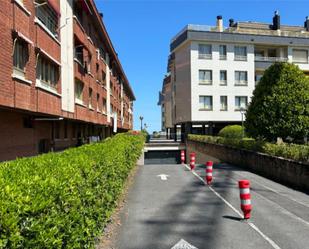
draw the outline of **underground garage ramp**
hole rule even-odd
[[[164,151],[157,150],[155,151],[149,151],[145,152],[144,157],[144,164],[179,164],[181,163],[180,158],[180,150],[176,150]]]

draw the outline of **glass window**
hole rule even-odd
[[[80,81],[76,79],[75,82],[75,98],[78,100],[83,101],[83,92],[84,84]]]
[[[44,86],[55,89],[57,88],[57,86],[59,78],[59,66],[55,64],[51,61],[45,57],[41,55],[39,55],[39,58],[37,64],[37,68],[36,77]]]
[[[51,8],[47,1],[43,0],[36,0],[35,2],[40,5],[36,7],[36,15],[37,17],[45,26],[52,34],[57,35],[58,31],[58,16],[56,12],[55,12],[53,8]]]
[[[247,59],[247,47],[245,46],[235,46],[234,48],[235,60],[237,60],[246,61]]]
[[[213,103],[212,96],[199,96],[199,106],[200,110],[212,110],[213,106]]]
[[[223,111],[227,111],[227,96],[220,96],[220,110]]]
[[[226,60],[227,54],[227,49],[226,45],[221,45],[220,44],[219,49],[220,60]]]
[[[293,49],[293,54],[292,52],[293,58],[293,62],[300,63],[308,63],[308,50],[301,50]]]
[[[28,44],[19,39],[17,39],[15,43],[13,59],[14,73],[20,75],[20,76],[24,76],[25,74],[25,67],[28,60]]]
[[[100,111],[100,95],[101,94],[97,93],[97,111]]]
[[[247,108],[248,100],[247,96],[236,96],[235,99],[235,110],[245,109]]]
[[[210,70],[199,70],[199,83],[202,84],[212,84],[212,71]]]
[[[225,70],[220,70],[220,85],[227,85],[227,71]]]
[[[199,59],[211,59],[212,57],[212,46],[208,44],[199,44],[198,49]]]
[[[107,108],[107,104],[105,103],[107,103],[105,98],[103,98],[103,102],[102,109],[103,113],[106,114]]]
[[[247,71],[235,71],[235,85],[246,85],[248,84],[248,80]]]
[[[89,95],[88,106],[90,108],[92,108],[92,98],[93,92],[92,88],[89,88],[89,93],[88,91]]]

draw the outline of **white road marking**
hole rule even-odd
[[[286,195],[287,194],[283,194],[276,190],[270,187],[269,187],[262,183],[259,183],[258,181],[251,178],[250,181],[255,182],[256,184],[261,186],[275,193],[291,200],[297,203],[309,208],[309,205],[299,201],[291,197]],[[243,177],[244,176],[238,173],[235,173],[235,174]]]
[[[266,235],[255,225],[252,222],[248,221],[246,223],[259,234],[260,234],[262,238],[268,242],[274,249],[281,249],[275,242]],[[236,213],[242,218],[243,218],[243,215],[224,198],[210,186],[207,187],[218,197],[228,206]],[[193,174],[207,186],[206,183],[202,177],[198,175],[195,171],[191,171]],[[184,165],[185,167],[190,170],[190,169],[185,163]]]
[[[158,175],[156,176],[161,178],[161,180],[166,181],[169,176],[170,175],[163,174]]]
[[[178,243],[171,248],[172,249],[199,249],[190,244],[186,241],[183,239],[182,239],[178,242],[176,242]]]

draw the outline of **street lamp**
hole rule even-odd
[[[142,122],[143,120],[143,116],[140,116],[139,118],[141,122],[141,126],[140,127],[142,128],[140,128],[142,132],[143,128]]]
[[[243,117],[245,113],[246,109],[242,107],[240,109],[241,116],[242,128],[242,138],[244,138],[244,118]]]

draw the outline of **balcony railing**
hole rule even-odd
[[[220,55],[219,58],[221,60],[226,60],[227,58],[227,56],[225,55]]]
[[[248,85],[248,81],[244,80],[235,80],[235,86],[247,86]]]
[[[208,85],[212,85],[212,80],[207,80],[199,79],[199,84]]]
[[[235,55],[235,61],[247,61],[247,56]]]
[[[288,58],[284,57],[269,57],[255,56],[255,61],[264,62],[287,62],[288,60]]]
[[[198,57],[200,59],[212,59],[212,54],[199,54]]]

